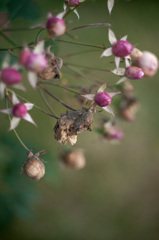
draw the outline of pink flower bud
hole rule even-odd
[[[154,76],[158,69],[158,60],[156,56],[152,53],[147,51],[144,51],[142,57],[135,61],[135,65],[136,65],[142,69],[145,75],[145,76],[149,77],[153,77]]]
[[[20,73],[15,69],[10,67],[3,69],[1,73],[1,79],[4,83],[8,85],[12,85],[20,83],[22,81],[22,77]]]
[[[27,62],[30,55],[31,55],[31,51],[27,48],[23,49],[25,50],[22,50],[19,56],[19,63],[24,66],[25,66]]]
[[[113,54],[118,57],[119,57],[123,58],[129,55],[130,55],[130,54],[134,47],[127,41],[121,40],[120,40],[116,42],[112,47]]]
[[[41,54],[33,53],[28,57],[28,59],[26,63],[26,67],[30,70],[36,72],[40,72],[44,70],[48,65],[47,58],[46,59],[45,55]]]
[[[18,118],[22,118],[26,115],[27,111],[27,109],[25,105],[26,104],[21,103],[17,103],[19,104],[14,105],[13,110],[13,115]]]
[[[47,22],[46,24],[46,28],[47,28],[49,33],[54,36],[60,36],[64,34],[66,29],[65,23],[64,20],[56,17],[49,17]]]
[[[79,4],[79,0],[67,0],[69,1],[65,1],[66,5],[70,7],[74,7],[78,5]]]
[[[139,68],[135,66],[131,66],[127,68],[126,69],[125,75],[129,78],[132,79],[141,79],[144,75],[144,73],[141,68]]]
[[[111,140],[113,139],[122,140],[124,138],[124,134],[122,130],[118,125],[110,123],[111,122],[106,122],[104,125],[104,135],[107,139]]]
[[[109,94],[105,92],[101,92],[99,93],[95,96],[95,100],[96,104],[102,107],[108,106],[111,102],[111,98]]]

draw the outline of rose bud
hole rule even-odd
[[[100,107],[104,107],[109,105],[111,102],[111,97],[108,93],[104,92],[101,92],[96,95],[94,101],[95,99],[96,104],[100,106]]]
[[[28,158],[28,159],[24,164],[23,168],[24,172],[28,178],[30,178],[34,180],[39,180],[44,176],[45,172],[45,167],[42,161],[38,158],[33,155],[32,157]]]
[[[20,83],[22,81],[22,77],[20,73],[16,70],[16,69],[10,67],[3,69],[1,72],[1,76],[0,76],[2,81],[6,84],[8,85],[12,85]]]
[[[31,52],[27,47],[25,48],[23,49],[25,50],[22,50],[19,56],[19,63],[24,66],[25,66],[27,62],[29,57],[30,57],[31,53]]]
[[[112,51],[115,56],[123,58],[129,55],[130,55],[130,54],[132,51],[134,47],[127,41],[122,40],[118,40],[117,43],[116,41],[112,47]]]
[[[26,61],[26,66],[28,69],[28,70],[36,72],[40,72],[44,70],[48,65],[47,59],[45,55],[41,54],[33,53],[28,57],[27,63]]]
[[[144,53],[139,50],[140,49],[134,48],[131,53],[130,56],[132,60],[136,60],[140,58],[140,56],[141,58],[143,54]]]
[[[135,65],[141,68],[143,71],[145,75],[145,76],[149,77],[153,77],[157,71],[158,69],[158,60],[156,56],[152,53],[147,51],[144,51],[142,57],[135,61]]]
[[[54,36],[60,36],[64,34],[66,30],[66,26],[64,20],[57,17],[48,17],[47,23],[46,24],[46,28],[47,28],[49,33]]]
[[[67,0],[69,1],[65,1],[65,4],[70,7],[74,7],[78,5],[79,4],[79,0]]]
[[[17,117],[18,118],[22,118],[26,115],[27,111],[27,106],[26,108],[25,104],[21,103],[16,103],[18,104],[15,104],[12,111],[13,111],[13,116]]]
[[[82,151],[80,150],[73,150],[75,151],[68,152],[64,152],[62,155],[62,159],[65,165],[72,168],[76,169],[80,169],[84,167],[86,163],[85,157]]]
[[[141,68],[139,68],[135,66],[129,66],[131,67],[127,67],[125,73],[126,76],[131,79],[141,79],[144,75],[144,73]]]

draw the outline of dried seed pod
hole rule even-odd
[[[62,114],[60,120],[59,118],[54,128],[55,135],[54,133],[54,135],[56,140],[60,143],[65,144],[68,142],[72,145],[73,145],[76,143],[77,139],[77,134],[82,132],[86,130],[92,130],[93,116],[93,115],[96,111],[95,106],[93,106],[89,109],[83,108],[79,110],[75,111],[68,111],[64,114]]]
[[[73,150],[75,151],[67,152],[66,151],[62,153],[62,159],[65,165],[68,167],[76,169],[80,169],[84,167],[86,163],[85,157],[82,150]]]
[[[38,157],[41,153],[42,154],[46,152],[45,150],[43,151],[41,151],[35,154],[35,155],[30,151],[28,155],[28,158],[25,163],[24,161],[23,167],[21,171],[22,174],[23,169],[25,174],[28,178],[30,178],[34,180],[39,180],[44,176],[45,172],[45,167],[43,163]]]
[[[135,120],[136,114],[139,107],[139,106],[136,96],[133,94],[125,94],[123,97],[122,102],[121,100],[120,108],[119,112],[122,118],[126,120],[131,122]]]
[[[61,58],[55,57],[55,56],[50,50],[51,46],[49,46],[46,50],[46,56],[48,63],[48,67],[43,70],[43,71],[38,73],[38,76],[44,80],[48,80],[55,79],[55,78],[60,79],[60,70],[63,64],[63,60]]]

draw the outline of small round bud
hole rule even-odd
[[[67,0],[69,1],[65,1],[65,4],[70,7],[74,7],[78,5],[79,4],[79,0]]]
[[[3,69],[1,73],[1,79],[4,83],[8,85],[12,85],[20,83],[22,81],[22,77],[20,73],[15,69],[10,67]]]
[[[140,56],[141,58],[143,54],[144,53],[139,50],[140,49],[134,48],[131,53],[130,56],[132,60],[136,60],[140,58]]]
[[[76,150],[69,152],[65,152],[62,154],[62,158],[66,166],[77,169],[80,169],[84,167],[86,163],[85,157],[82,151],[80,150]]]
[[[123,58],[129,55],[130,55],[130,54],[132,51],[134,47],[128,42],[123,40],[120,40],[116,42],[112,47],[112,51],[115,56]]]
[[[141,68],[139,68],[135,66],[131,66],[127,68],[126,69],[125,74],[128,78],[133,79],[141,79],[144,75],[144,73]]]
[[[21,103],[17,103],[19,104],[14,105],[13,110],[13,115],[18,118],[22,118],[26,115],[27,111],[27,109],[25,105],[26,104]]]
[[[104,107],[109,105],[111,102],[111,98],[109,94],[105,92],[101,92],[96,95],[94,101],[95,99],[96,104],[100,106],[100,107]]]
[[[38,158],[34,156],[30,157],[25,163],[23,167],[24,171],[24,172],[26,175],[28,177],[34,180],[39,180],[44,176],[45,172],[45,167],[42,161]]]
[[[39,72],[43,71],[48,65],[47,59],[46,59],[45,55],[41,54],[33,53],[28,57],[27,63],[26,61],[26,66],[30,71]]]
[[[27,62],[29,57],[30,57],[31,53],[31,52],[28,48],[24,48],[26,49],[22,50],[19,56],[19,63],[24,66],[25,66]]]
[[[142,69],[145,75],[145,76],[149,77],[153,77],[157,71],[158,69],[158,60],[156,56],[152,53],[147,51],[144,51],[142,57],[135,61],[135,65],[136,65]]]
[[[60,36],[64,34],[66,29],[65,23],[64,20],[56,17],[49,17],[47,22],[46,24],[46,28],[47,28],[49,33],[54,36]]]

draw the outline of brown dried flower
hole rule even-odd
[[[58,120],[54,128],[55,135],[54,135],[56,140],[60,143],[65,144],[68,142],[72,145],[74,145],[77,141],[77,134],[87,130],[91,131],[92,130],[93,116],[96,110],[94,106],[94,105],[89,109],[83,108],[79,110],[75,111],[68,111],[64,114],[61,114],[61,118],[59,119]]]
[[[42,71],[43,72],[38,73],[38,76],[44,80],[49,80],[57,78],[60,79],[60,70],[63,64],[63,60],[61,58],[55,57],[55,56],[50,50],[51,46],[49,46],[46,50],[46,57],[48,61],[48,67]]]
[[[80,169],[84,167],[86,163],[85,157],[83,151],[79,149],[78,150],[74,150],[69,152],[65,151],[62,154],[62,159],[64,163],[67,167],[70,167],[76,169]]]
[[[120,105],[120,114],[122,118],[128,121],[134,121],[136,116],[136,113],[139,107],[137,99],[135,95],[133,94],[125,94],[123,97],[123,98]]]

